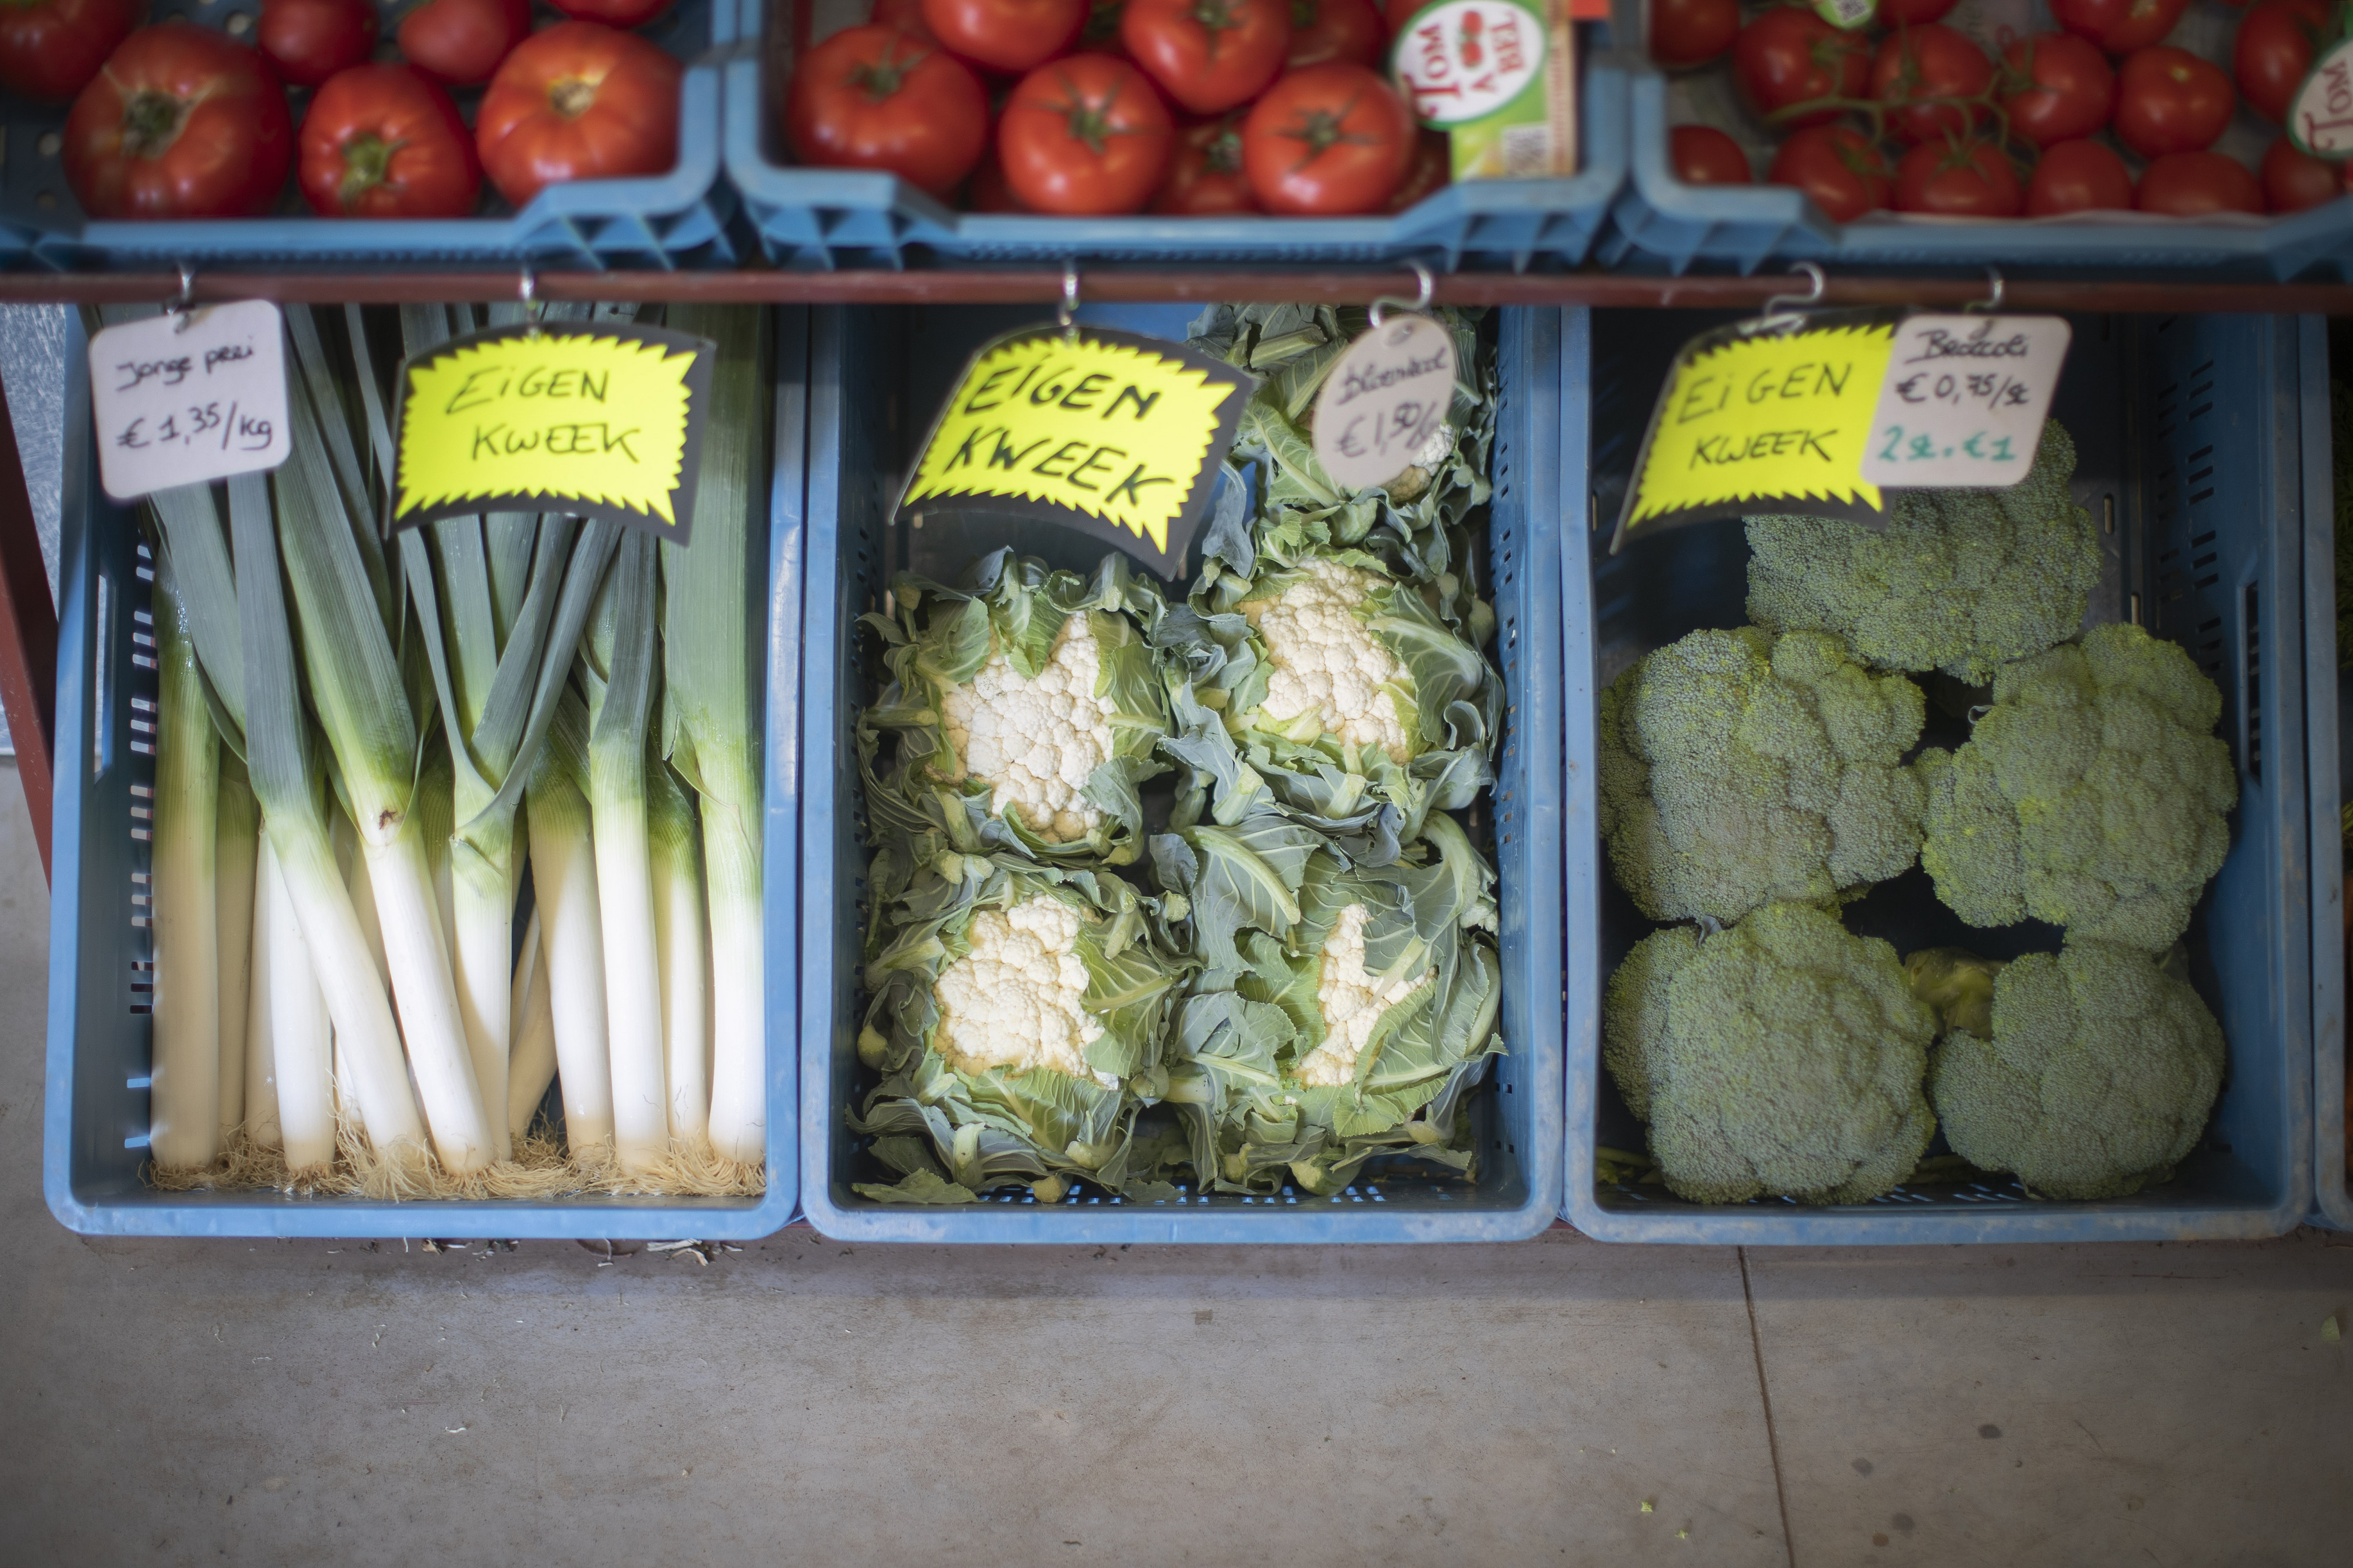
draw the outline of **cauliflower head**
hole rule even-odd
[[[948,964],[933,986],[941,1016],[931,1046],[960,1072],[1050,1070],[1116,1089],[1118,1078],[1091,1068],[1083,1053],[1106,1032],[1086,1005],[1090,977],[1076,943],[1084,917],[1080,910],[1048,896],[1035,894],[1002,910],[982,910],[968,927],[969,952]]]
[[[2001,663],[2041,652],[2076,635],[2103,564],[2091,518],[2068,490],[2076,458],[2073,442],[2057,421],[2048,421],[2033,465],[2019,485],[2002,489],[1894,490],[1883,532],[1851,520],[1798,516],[1758,516],[1746,520],[1751,553],[1747,608],[1753,621],[1776,630],[1808,629],[1842,636],[1861,661],[1882,668],[1946,672],[1971,685],[1984,685]]]
[[[1300,1084],[1313,1088],[1337,1088],[1353,1084],[1359,1061],[1383,1016],[1435,980],[1435,966],[1423,966],[1419,973],[1369,973],[1366,964],[1366,929],[1372,913],[1365,904],[1354,902],[1344,909],[1320,948],[1315,998],[1325,1031],[1323,1040],[1298,1060],[1293,1073]]]
[[[1892,946],[1847,932],[1835,916],[1809,905],[1777,902],[1712,935],[1684,925],[1657,931],[1637,945],[1611,977],[1605,998],[1604,1060],[1631,1109],[1649,1124],[1651,1149],[1671,1190],[1692,1202],[1730,1203],[1775,1194],[1808,1203],[1857,1203],[1885,1194],[1911,1174],[1936,1126],[1921,1085],[1935,1026],[1929,1010],[1911,994]]]
[[[1904,675],[1876,675],[1853,663],[1838,639],[1822,633],[1700,630],[1650,654],[1614,680],[1600,700],[1599,816],[1618,880],[1647,916],[1661,921],[1705,917],[1730,922],[1771,901],[1832,903],[1851,890],[1897,876],[1913,863],[1919,843],[1922,788],[1902,758],[1917,739],[1925,717],[1921,689]]]
[[[1248,721],[1253,727],[1277,731],[1305,745],[1329,734],[1348,747],[1377,747],[1393,763],[1403,764],[1419,749],[1418,731],[1409,731],[1402,713],[1417,712],[1411,672],[1375,635],[1357,613],[1387,582],[1369,571],[1317,556],[1307,560],[1272,598],[1245,600],[1237,607],[1261,637],[1269,668],[1264,698]]]
[[[1989,1035],[1953,1030],[1936,1047],[1927,1076],[1927,1094],[1955,1152],[1982,1169],[2010,1172],[2035,1193],[2061,1199],[2116,1198],[2164,1181],[2198,1142],[2219,1090],[2226,1055],[2221,1028],[2191,985],[2136,947],[2071,940],[2061,953],[2027,955],[2006,965],[1994,984]]]
[[[1092,612],[1080,612],[1066,619],[1044,667],[1029,679],[1014,667],[1004,647],[996,647],[969,682],[949,685],[942,693],[941,713],[949,752],[932,764],[934,776],[953,784],[971,776],[991,786],[989,809],[997,815],[1015,811],[1038,837],[1050,845],[1082,840],[1101,827],[1104,814],[1083,795],[1091,776],[1116,752],[1115,702],[1102,691],[1103,677]]]
[[[2179,647],[2130,625],[2106,625],[2043,655],[2003,667],[1993,684],[1993,700],[1958,752],[1929,751],[1917,764],[1928,790],[1921,858],[1941,900],[1968,924],[1991,928],[2031,918],[2063,926],[2071,938],[2120,942],[2153,952],[2168,949],[2186,931],[2193,905],[2227,855],[2237,781],[2228,745],[2212,733],[2221,708],[2221,694]]]

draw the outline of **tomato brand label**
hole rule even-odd
[[[1821,19],[1843,30],[1852,30],[1862,27],[1873,18],[1876,11],[1875,0],[1812,0],[1812,8]]]
[[[1350,491],[1384,485],[1415,464],[1424,447],[1436,437],[1453,398],[1456,365],[1451,335],[1435,321],[1419,314],[1398,314],[1360,335],[1327,374],[1318,393],[1314,425],[1314,454],[1328,477]]]
[[[1543,16],[1506,0],[1442,0],[1416,13],[1394,46],[1395,72],[1423,122],[1443,127],[1482,119],[1511,103],[1539,75],[1547,55],[1547,30]]]
[[[1861,471],[1873,415],[1884,380],[1894,333],[1894,315],[1885,311],[1837,311],[1741,323],[1696,337],[1679,353],[1658,400],[1612,545],[1613,552],[1630,537],[1713,518],[1787,511],[1885,521],[1880,491]]]
[[[940,414],[898,505],[901,517],[958,511],[1039,517],[1078,529],[1150,559],[1164,577],[1178,577],[1253,384],[1244,373],[1181,344],[1119,331],[1045,327],[1009,333],[984,346],[973,359]]]
[[[2286,117],[2286,129],[2294,144],[2314,157],[2338,162],[2353,159],[2353,37],[2337,40],[2321,55],[2292,99]]]
[[[451,340],[403,363],[399,382],[396,475],[387,532],[445,517],[491,510],[545,511],[604,517],[683,543],[691,523],[701,427],[709,407],[712,343],[689,335],[614,321],[496,329]]]
[[[2068,322],[2057,317],[1922,314],[1905,319],[1896,328],[1860,471],[1872,484],[1909,488],[2006,488],[2022,480],[2031,468],[2072,336]]]
[[[90,340],[89,357],[95,428],[103,488],[115,500],[129,501],[156,490],[277,468],[290,453],[281,312],[270,302],[254,300],[202,308],[106,328]]]

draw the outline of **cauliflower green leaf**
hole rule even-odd
[[[2032,953],[2008,963],[1994,981],[1989,1032],[1957,1029],[1943,1037],[1930,1061],[1926,1091],[1955,1152],[1980,1169],[2010,1172],[2038,1194],[2063,1199],[2116,1198],[2165,1180],[2196,1144],[2219,1091],[2226,1054],[2221,1028],[2192,986],[2146,952],[2108,942],[2071,941],[2060,954]]]
[[[1909,868],[1920,844],[1921,784],[1901,759],[1918,738],[1925,713],[1921,689],[1903,675],[1876,675],[1853,663],[1838,639],[1822,633],[1700,630],[1646,656],[1606,688],[1599,707],[1599,818],[1618,881],[1650,918],[1734,921],[1771,901],[1831,903]]]
[[[2122,942],[2152,952],[2167,950],[2186,931],[2193,905],[2227,856],[2238,782],[2228,745],[2212,732],[2221,710],[2221,694],[2181,647],[2131,625],[2096,626],[2083,640],[2002,668],[1968,742],[1957,752],[1929,751],[1919,761],[1927,793],[1922,859],[1942,900],[1970,925],[1990,928],[2032,918],[2065,927],[2070,937]]]
[[[1842,637],[1860,661],[1882,668],[1915,671],[1941,669],[1971,685],[1984,685],[2000,663],[2041,652],[2076,635],[2103,565],[2091,518],[2069,492],[2077,454],[2064,428],[2048,420],[2034,462],[2022,481],[2008,489],[1893,490],[1883,531],[1851,520],[1800,516],[1757,516],[1746,520],[1750,618],[1772,630],[1810,629]]]
[[[1613,973],[1605,994],[1604,1061],[1631,1110],[1649,1125],[1650,1147],[1671,1190],[1692,1202],[1727,1203],[1776,1194],[1808,1203],[1858,1203],[1889,1192],[1911,1173],[1933,1136],[1936,1122],[1921,1088],[1934,1023],[1928,1008],[1911,994],[1892,946],[1847,932],[1835,916],[1810,905],[1783,903],[1761,908],[1736,925],[1706,935],[1687,925],[1661,930],[1640,942]]]
[[[899,841],[913,853],[1012,851],[1039,862],[1124,864],[1139,852],[1143,814],[1139,785],[1166,770],[1155,751],[1168,730],[1167,702],[1146,637],[1166,609],[1157,587],[1133,574],[1124,557],[1107,555],[1091,580],[1002,550],[981,561],[970,589],[955,589],[904,574],[893,585],[893,615],[869,613],[861,621],[881,638],[890,682],[859,720],[858,741],[875,843]]]

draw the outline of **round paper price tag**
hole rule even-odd
[[[1398,312],[1357,338],[1329,373],[1317,396],[1314,433],[1314,451],[1326,475],[1345,490],[1356,491],[1384,485],[1413,465],[1438,434],[1453,398],[1456,364],[1451,334],[1430,317]]]

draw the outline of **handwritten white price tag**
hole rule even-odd
[[[1381,486],[1413,466],[1437,437],[1452,400],[1456,367],[1452,338],[1446,329],[1427,316],[1398,312],[1357,338],[1329,373],[1317,395],[1314,431],[1314,453],[1327,476],[1347,491]],[[1445,453],[1428,454],[1433,463]]]
[[[2066,321],[2054,317],[1921,314],[1899,322],[1860,473],[1870,484],[1905,488],[2006,488],[2023,479],[2031,468],[2072,335]]]
[[[110,327],[92,337],[88,349],[102,482],[109,496],[129,501],[155,490],[277,468],[290,453],[281,312],[273,303],[254,300],[202,308]]]

